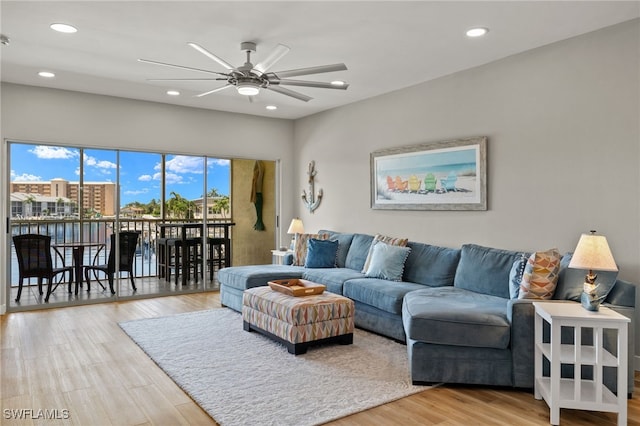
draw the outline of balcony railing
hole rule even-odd
[[[110,246],[110,237],[117,225],[124,231],[139,231],[140,235],[135,260],[135,277],[157,277],[156,244],[157,239],[160,235],[160,224],[177,222],[184,223],[185,219],[121,219],[116,223],[116,219],[94,219],[81,221],[73,219],[11,219],[11,236],[32,233],[48,235],[52,237],[52,245],[76,242],[88,242],[105,244],[102,249],[98,246],[87,246],[84,252],[83,264],[91,264],[95,263],[106,264]],[[220,226],[208,227],[209,237],[224,237],[225,225],[232,223],[227,219],[217,219],[206,219],[209,224],[220,224]],[[19,273],[15,249],[11,240],[11,286],[17,286]],[[73,261],[71,250],[60,252],[62,256],[53,256],[54,267],[64,264],[71,265]],[[202,223],[201,219],[189,222]],[[226,226],[229,233],[231,228]]]

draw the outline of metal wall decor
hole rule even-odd
[[[317,196],[314,195],[314,181],[316,173],[315,166],[315,162],[311,161],[308,166],[308,173],[309,195],[303,189],[301,196],[302,199],[310,213],[313,213],[318,207],[321,201],[323,194],[322,188],[318,190]]]

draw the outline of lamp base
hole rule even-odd
[[[583,308],[589,311],[598,311],[601,303],[604,297],[596,297],[582,291],[581,296],[581,304]]]

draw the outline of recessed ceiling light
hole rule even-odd
[[[273,105],[267,105],[265,108],[268,110],[277,110],[277,106]]]
[[[60,23],[54,23],[50,25],[50,28],[58,32],[65,33],[76,33],[78,30],[74,27],[68,24]]]
[[[344,81],[338,80],[334,80],[336,81],[333,81],[329,84],[336,86],[344,86],[346,83]]]
[[[38,74],[40,77],[48,78],[52,78],[55,77],[55,74],[51,72],[46,71],[42,71],[38,72]]]
[[[475,27],[477,28],[472,28],[468,30],[467,29],[466,35],[469,37],[479,37],[483,36],[489,31],[487,28],[481,27]]]
[[[179,96],[180,94],[180,92],[175,90],[170,90],[166,92],[168,94],[166,95],[175,96]]]

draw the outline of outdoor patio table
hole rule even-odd
[[[83,267],[84,251],[86,247],[94,247],[101,248],[105,246],[105,243],[95,242],[67,242],[63,243],[52,244],[52,247],[61,255],[63,259],[65,258],[64,254],[60,252],[59,248],[63,250],[72,249],[72,258],[74,270],[76,286],[75,294],[78,295],[78,288],[82,287],[83,279]]]

